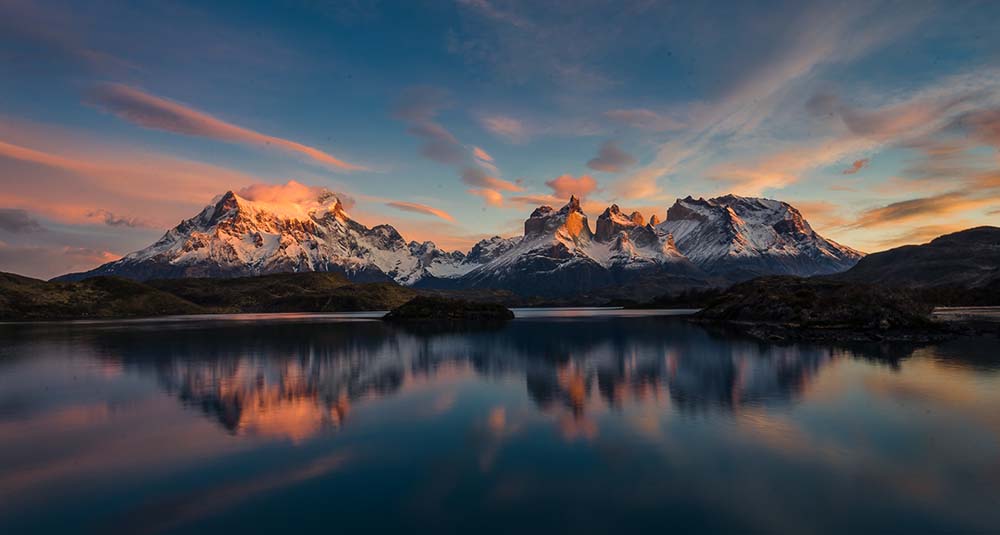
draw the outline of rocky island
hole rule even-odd
[[[387,321],[406,322],[418,321],[435,322],[500,322],[510,320],[514,318],[513,312],[502,305],[494,303],[484,303],[450,298],[426,296],[419,296],[385,314],[383,319]]]
[[[953,333],[948,327],[931,319],[932,306],[918,299],[909,290],[823,279],[808,279],[786,276],[760,278],[735,285],[694,316],[694,321],[727,325],[760,339],[775,340],[787,339],[825,341],[929,341],[948,337]]]

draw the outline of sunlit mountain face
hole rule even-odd
[[[355,221],[389,226],[410,241],[464,254],[482,239],[519,237],[525,217],[541,205],[557,211],[574,196],[592,220],[612,205],[669,229],[685,226],[667,214],[679,199],[767,198],[788,202],[822,237],[851,251],[870,253],[997,221],[999,206],[1000,38],[994,28],[1000,9],[996,2],[792,1],[685,3],[639,0],[580,2],[501,0],[209,3],[189,1],[105,2],[82,10],[77,2],[17,0],[0,4],[0,228],[0,270],[41,278],[86,271],[143,249],[229,191],[276,214],[297,216],[335,197]],[[627,240],[596,232],[604,243],[618,242],[605,258],[648,249],[651,242],[628,233]]]

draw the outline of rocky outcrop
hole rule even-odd
[[[947,330],[931,321],[932,307],[923,302],[911,291],[884,287],[827,280],[785,276],[759,278],[733,286],[719,298],[695,315],[696,320],[727,323],[757,337],[775,339],[788,338],[826,340],[926,340],[949,336]]]
[[[424,296],[419,296],[392,310],[382,318],[387,321],[400,322],[496,322],[514,319],[514,313],[501,304],[477,302],[448,298]]]

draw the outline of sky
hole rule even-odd
[[[0,0],[0,270],[44,278],[94,267],[145,246],[228,190],[293,200],[324,188],[337,193],[353,218],[367,225],[392,223],[405,238],[463,250],[484,236],[520,234],[523,219],[539,204],[560,205],[573,193],[593,219],[610,203],[662,218],[676,198],[734,194],[780,199],[798,207],[819,233],[868,253],[1000,220],[1000,1],[714,2],[492,0],[228,2]]]

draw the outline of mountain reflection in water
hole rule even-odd
[[[722,340],[686,323],[655,318],[611,320],[518,321],[506,328],[429,333],[420,328],[391,327],[378,322],[330,323],[319,329],[314,325],[223,325],[206,330],[195,328],[182,331],[153,329],[99,332],[90,340],[92,352],[105,362],[141,374],[154,374],[159,384],[187,406],[196,407],[232,433],[273,435],[301,439],[323,429],[336,429],[348,418],[352,405],[396,393],[414,382],[432,381],[439,376],[475,373],[485,378],[523,380],[530,398],[544,411],[565,411],[575,419],[585,420],[589,411],[653,402],[665,395],[681,411],[730,410],[746,405],[786,403],[795,398],[824,364],[844,353],[832,349],[768,346],[751,341]],[[621,329],[623,320],[630,323],[628,331]]]
[[[843,532],[848,531],[981,531],[1000,522],[1000,345],[995,338],[965,339],[927,347],[775,345],[715,332],[673,317],[606,317],[588,311],[571,318],[533,317],[486,329],[434,329],[330,318],[24,325],[0,325],[0,521],[3,532],[121,531],[172,532],[231,530],[261,532],[295,521],[319,528],[335,515],[344,530],[399,531],[433,523],[441,532],[465,532],[487,525],[506,532],[528,524],[533,530],[635,531],[672,526],[683,531]]]

